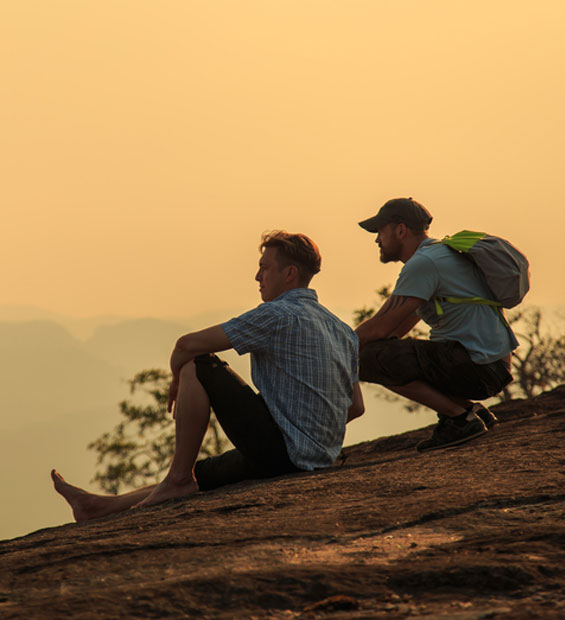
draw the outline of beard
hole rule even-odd
[[[395,245],[386,249],[380,246],[380,263],[396,262],[400,260],[401,248],[400,244],[395,244]]]

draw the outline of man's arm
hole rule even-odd
[[[220,324],[197,332],[190,333],[181,337],[177,342],[171,356],[170,365],[173,376],[173,380],[178,380],[179,374],[182,367],[199,355],[222,351],[233,347]]]
[[[416,311],[424,301],[419,298],[396,295],[392,295],[383,305],[377,313],[377,314],[360,324],[355,330],[359,339],[361,347],[370,341],[393,337],[402,337],[412,329],[419,320]]]
[[[346,422],[348,423],[352,420],[361,416],[365,411],[364,403],[362,393],[358,382],[353,385],[353,398],[351,406],[349,408]]]
[[[168,411],[171,412],[177,397],[179,386],[180,372],[182,367],[199,355],[222,351],[233,347],[220,324],[197,332],[190,333],[179,338],[172,353],[170,361],[170,365],[173,376],[169,391]]]

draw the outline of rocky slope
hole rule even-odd
[[[514,401],[494,408],[502,422],[486,435],[461,447],[420,455],[413,450],[414,444],[429,434],[429,428],[348,447],[336,467],[323,472],[282,477],[271,481],[247,482],[193,497],[82,524],[69,524],[0,543],[0,618],[407,618],[565,618],[565,385],[530,401]]]

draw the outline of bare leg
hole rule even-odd
[[[388,389],[400,395],[430,408],[440,414],[450,417],[454,417],[463,414],[467,407],[471,405],[471,401],[453,397],[448,397],[423,381],[417,380],[402,386],[384,386]]]
[[[91,493],[69,484],[55,470],[51,470],[51,476],[56,491],[64,497],[72,509],[75,521],[80,522],[124,511],[141,501],[150,494],[155,487],[154,485],[135,490],[131,492],[121,495],[99,495]]]
[[[169,471],[163,481],[155,487],[151,493],[136,505],[145,506],[156,504],[172,498],[183,497],[196,493],[199,489],[194,473],[194,466],[210,419],[210,402],[207,394],[197,377],[194,362],[188,362],[181,370],[179,387],[175,409],[176,434],[175,443],[175,453]]]

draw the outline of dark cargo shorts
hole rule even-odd
[[[482,400],[495,395],[513,380],[506,363],[501,360],[487,364],[477,364],[472,361],[466,349],[457,341],[431,341],[408,338],[402,339],[380,339],[366,344],[361,350],[359,374],[360,380],[393,387],[405,385],[416,380],[424,381],[444,394],[470,399]]]
[[[293,472],[300,471],[290,460],[282,433],[271,415],[263,398],[248,385],[223,361],[214,355],[205,355],[195,358],[195,364],[197,377],[207,393],[219,424],[235,448],[217,456],[206,458],[197,462],[195,466],[195,476],[201,490],[207,490],[246,479],[266,478]]]

